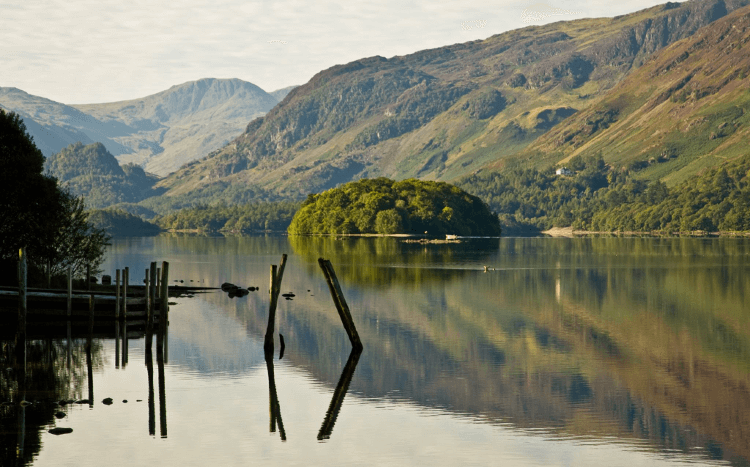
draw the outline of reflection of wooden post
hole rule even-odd
[[[345,300],[344,296],[337,279],[332,265],[330,261],[319,258],[318,262],[325,276],[335,305],[339,314],[344,327],[352,344],[353,348],[361,350],[363,347],[352,319],[348,305]]]
[[[26,335],[27,303],[27,264],[26,251],[23,247],[19,249],[18,276],[19,289],[18,296],[18,325],[17,330],[20,337],[25,341]]]
[[[95,301],[94,294],[90,294],[89,299],[89,318],[86,349],[90,352],[92,346],[93,334],[94,321],[95,307]]]
[[[88,394],[89,406],[93,408],[94,402],[94,397],[93,376],[92,353],[91,345],[90,341],[86,348],[87,367],[88,379]]]
[[[160,434],[161,438],[167,438],[167,424],[166,401],[165,379],[164,360],[160,352],[157,352],[158,381],[160,418]],[[166,282],[162,282],[163,286]]]
[[[120,313],[120,269],[116,269],[115,286],[115,319],[118,320]]]
[[[119,369],[120,365],[120,325],[119,320],[115,320],[115,344],[116,342],[115,349],[116,353],[115,366],[116,369]]]
[[[129,278],[129,267],[125,267],[123,273],[123,299],[122,308],[123,319],[127,319],[127,293]]]
[[[153,357],[150,348],[146,354],[146,361],[148,380],[148,406],[149,418],[148,422],[149,430],[149,435],[155,435],[155,418],[154,395],[153,370]]]
[[[123,320],[123,329],[122,352],[122,368],[124,369],[128,362],[128,339],[127,335],[128,331],[127,326],[127,320]]]
[[[72,312],[72,267],[69,267],[67,273],[67,316],[70,317]]]
[[[72,337],[71,324],[70,320],[67,320],[67,368],[69,369],[71,368],[72,358]]]
[[[280,288],[287,258],[287,254],[283,254],[282,259],[278,268],[274,265],[271,266],[270,276],[270,296],[269,315],[267,331],[265,335],[264,346],[265,353],[272,353],[274,345],[273,337],[274,333],[276,309],[280,292]]]
[[[321,440],[330,438],[334,426],[358,362],[361,353],[361,349],[353,348],[346,364],[342,372],[339,382],[333,395],[325,418],[316,439]]]
[[[280,408],[275,383],[273,360],[273,355],[266,352],[266,360],[269,382],[269,403],[270,425],[270,432],[275,432],[277,423],[279,429],[281,440],[286,442],[286,436],[281,415]]]

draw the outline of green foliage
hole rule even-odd
[[[44,158],[26,131],[25,125],[17,114],[0,110],[0,183],[3,187],[3,193],[0,197],[0,259],[3,263],[3,274],[17,261],[19,248],[26,247],[30,269],[48,267],[53,274],[63,271],[69,267],[73,267],[74,273],[80,275],[88,263],[95,271],[102,262],[108,238],[105,232],[89,224],[82,199],[59,187],[55,178],[42,174]]]
[[[163,229],[237,232],[272,231],[282,231],[286,230],[299,206],[298,202],[285,201],[272,203],[252,203],[241,205],[229,205],[222,203],[215,206],[201,205],[181,210],[156,219],[156,223]]]
[[[470,117],[476,119],[485,119],[494,116],[505,108],[506,104],[506,100],[498,90],[494,89],[487,89],[474,96],[465,103],[463,109],[467,111]]]
[[[289,234],[392,234],[401,233],[422,234],[426,232],[430,235],[439,236],[450,234],[469,236],[488,236],[501,234],[498,219],[477,197],[472,196],[455,186],[442,182],[422,181],[411,179],[398,182],[385,178],[359,180],[308,198],[294,217],[288,230]]]
[[[134,164],[130,164],[120,167],[117,161],[100,142],[84,146],[78,142],[49,157],[44,163],[45,171],[65,185],[72,194],[85,197],[87,206],[91,208],[104,208],[119,203],[135,203],[159,193],[153,188],[159,177],[147,173],[140,167]]]
[[[89,221],[95,228],[103,230],[112,236],[146,236],[158,234],[161,229],[155,224],[145,221],[139,217],[121,209],[114,209],[110,208],[102,210],[91,210],[89,213]]]
[[[613,171],[603,163],[601,158],[573,158],[568,166],[580,170],[571,177],[555,176],[552,170],[514,169],[504,173],[482,173],[463,179],[459,185],[484,199],[492,209],[498,212],[504,225],[519,229],[529,226],[540,229],[571,226],[581,229],[596,231],[670,231],[750,231],[750,184],[747,177],[750,172],[750,155],[694,177],[671,190],[661,180],[650,183],[632,178],[628,172]]]

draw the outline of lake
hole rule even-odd
[[[109,250],[104,273],[129,266],[132,283],[139,283],[150,261],[170,261],[170,283],[217,287],[224,282],[261,288],[241,298],[215,291],[171,299],[166,358],[146,363],[144,338],[129,339],[126,360],[116,339],[96,339],[88,362],[82,339],[74,340],[70,367],[66,364],[66,339],[30,341],[26,400],[92,399],[93,403],[56,406],[42,402],[19,409],[17,371],[4,367],[2,385],[2,465],[60,466],[139,465],[183,466],[222,465],[452,465],[569,466],[750,465],[750,240],[727,238],[507,238],[447,244],[413,244],[390,238],[321,238],[270,236],[218,237],[163,235],[155,237],[115,239]],[[320,256],[332,262],[365,350],[354,355],[317,261]],[[263,349],[269,303],[269,268],[288,253],[281,291],[296,294],[291,300],[280,299],[277,312],[274,357],[266,362]],[[47,431],[54,427],[73,428],[72,434],[54,435]],[[279,332],[285,340],[284,358],[279,358]]]

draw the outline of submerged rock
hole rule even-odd
[[[59,435],[71,433],[74,432],[72,428],[57,427],[52,429],[48,430],[49,433],[55,435]]]
[[[106,398],[101,402],[105,405],[112,405],[113,403],[113,399],[111,398]]]
[[[59,411],[54,414],[57,419],[61,419],[65,417],[66,415],[67,414],[61,411]]]

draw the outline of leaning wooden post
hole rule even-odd
[[[120,269],[116,269],[115,286],[115,319],[119,321],[120,309]]]
[[[67,317],[69,318],[72,313],[72,267],[68,267],[67,276],[67,283],[68,281],[67,288]]]
[[[352,319],[348,305],[345,300],[344,296],[337,279],[332,264],[327,259],[319,258],[318,262],[326,278],[329,289],[343,325],[354,348],[361,350],[363,347]]]
[[[283,254],[278,270],[275,264],[271,266],[270,291],[270,300],[268,325],[264,343],[264,351],[272,353],[274,344],[273,338],[275,325],[275,317],[278,301],[278,297],[280,293],[280,288],[287,258],[287,254]]]

